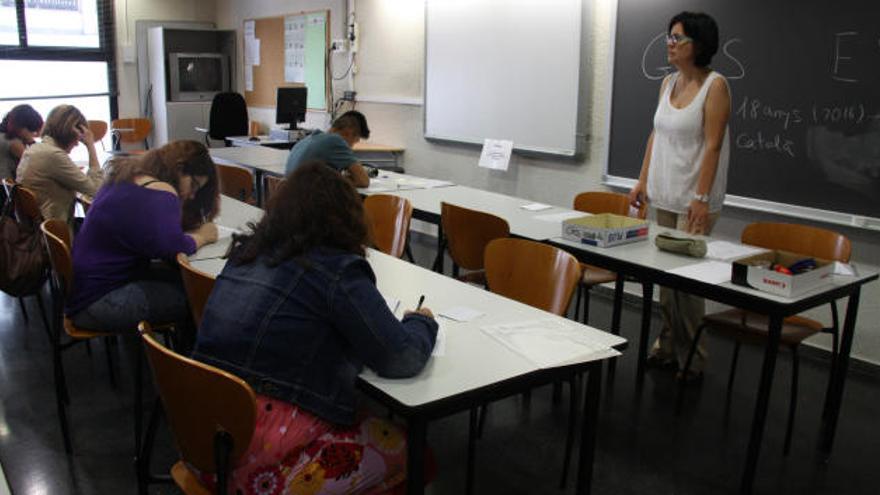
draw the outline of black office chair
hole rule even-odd
[[[208,129],[196,128],[198,130],[206,133],[205,137],[206,143],[210,148],[210,139],[223,140],[227,147],[231,144],[227,137],[234,136],[244,136],[248,134],[248,116],[246,103],[242,95],[235,92],[222,92],[215,95],[212,101]]]

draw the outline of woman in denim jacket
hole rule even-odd
[[[257,426],[249,449],[234,472],[232,493],[252,494],[339,493],[385,493],[400,487],[405,477],[405,437],[398,427],[380,419],[357,413],[354,383],[365,365],[384,377],[401,378],[418,375],[431,355],[438,327],[429,309],[407,312],[401,322],[393,315],[375,284],[375,276],[365,258],[369,235],[361,200],[354,188],[330,167],[317,162],[299,167],[274,193],[266,214],[249,235],[235,236],[227,265],[217,279],[203,316],[193,357],[233,373],[247,381],[258,395]]]

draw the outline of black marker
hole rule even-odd
[[[421,307],[425,299],[425,295],[424,294],[420,296],[416,309],[417,312]]]

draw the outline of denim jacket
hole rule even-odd
[[[375,275],[364,257],[329,249],[319,249],[271,268],[263,257],[243,266],[228,263],[217,279],[205,309],[193,357],[239,376],[251,385],[257,393],[290,402],[336,424],[354,423],[356,409],[355,380],[365,364],[382,377],[401,378],[414,376],[422,370],[432,352],[438,328],[436,321],[419,314],[411,314],[398,321],[375,286]]]

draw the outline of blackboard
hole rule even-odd
[[[730,124],[731,152],[727,194],[811,212],[803,207],[834,213],[838,218],[850,216],[852,225],[874,226],[880,214],[880,5],[876,0],[805,0],[793,1],[665,0],[661,1],[619,0],[616,25],[608,177],[637,178],[647,139],[652,128],[661,80],[674,69],[667,64],[664,36],[669,19],[682,10],[703,11],[713,16],[719,24],[721,45],[711,67],[727,77],[733,94]]]

